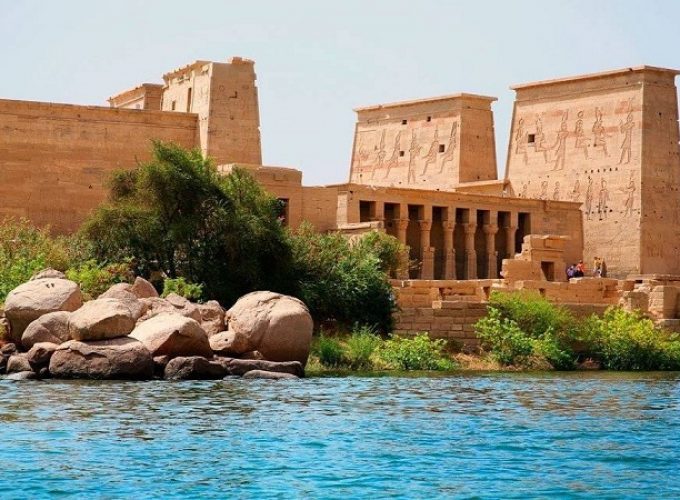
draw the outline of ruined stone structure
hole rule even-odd
[[[516,95],[505,179],[497,178],[492,97],[461,94],[358,108],[348,184],[305,187],[299,169],[262,166],[257,92],[253,61],[235,57],[225,63],[199,61],[163,75],[163,84],[146,83],[110,98],[110,108],[0,100],[0,216],[27,217],[37,224],[50,224],[56,232],[74,231],[91,210],[105,199],[105,180],[114,168],[131,168],[149,156],[151,139],[170,140],[212,156],[224,174],[237,167],[248,169],[265,188],[285,203],[284,222],[294,227],[307,220],[321,231],[338,230],[352,235],[375,229],[386,231],[408,245],[413,266],[408,277],[420,279],[499,279],[506,258],[505,274],[513,279],[564,280],[564,265],[584,258],[589,264],[596,255],[605,259],[610,277],[680,273],[680,228],[677,99],[673,70],[644,67],[515,86]]]

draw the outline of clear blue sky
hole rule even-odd
[[[510,84],[643,64],[680,68],[680,2],[676,1],[418,1],[320,0],[298,1],[156,1],[38,1],[0,0],[0,50],[5,75],[0,82],[0,98],[106,105],[105,98],[143,82],[160,82],[162,73],[198,59],[223,60],[235,54],[255,60],[258,78],[264,163],[302,168],[306,185],[347,181],[354,120],[353,107],[464,91],[496,96],[500,99],[494,104],[499,171],[503,172],[513,96]]]

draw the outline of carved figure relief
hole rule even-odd
[[[385,145],[385,135],[386,131],[382,129],[380,142],[378,151],[377,156],[377,166],[372,169],[371,178],[373,178],[376,169],[382,168],[385,156],[386,156]]]
[[[527,198],[528,196],[528,187],[530,183],[530,181],[523,183],[522,186],[519,196],[521,198]]]
[[[602,147],[603,152],[605,157],[609,156],[607,148],[607,138],[605,128],[603,122],[602,112],[598,106],[595,110],[595,115],[596,119],[593,125],[592,130],[594,137],[594,147]]]
[[[395,138],[393,150],[391,156],[388,160],[386,164],[386,169],[385,173],[384,178],[388,177],[392,168],[398,166],[400,147],[400,143],[401,131],[399,131]]]
[[[636,189],[635,182],[633,178],[633,174],[631,171],[631,175],[628,184],[624,191],[626,194],[626,198],[624,204],[624,216],[627,217],[633,214],[633,209],[635,193]]]
[[[578,119],[577,119],[574,131],[576,138],[575,145],[576,149],[583,150],[584,158],[588,160],[588,148],[590,141],[585,135],[583,128],[583,118],[584,112],[580,110],[577,115]]]
[[[542,181],[541,184],[541,190],[538,199],[543,200],[547,200],[548,196],[548,181]]]
[[[621,155],[619,160],[619,164],[629,164],[631,157],[632,131],[635,125],[633,120],[632,111],[632,101],[629,100],[629,109],[625,124],[620,120],[619,130],[624,135],[621,146]]]
[[[571,200],[575,202],[579,201],[581,193],[580,192],[580,182],[577,178],[574,183],[572,190],[569,195]]]
[[[453,162],[455,150],[457,147],[457,138],[458,122],[454,121],[452,125],[450,137],[445,154],[444,154],[440,168],[439,173],[443,173],[445,163],[449,162]]]
[[[553,170],[561,170],[564,168],[566,155],[566,140],[569,135],[567,127],[567,120],[568,114],[566,111],[563,115],[559,131],[554,144],[551,149],[555,149],[554,165]]]
[[[587,220],[591,220],[592,207],[593,197],[593,180],[589,175],[588,179],[588,183],[586,191],[585,200],[585,208]]]
[[[423,158],[425,161],[421,175],[425,175],[427,171],[428,167],[431,163],[436,163],[439,148],[438,131],[439,129],[435,128],[434,138],[427,153]]]
[[[598,198],[598,205],[599,221],[607,218],[608,207],[609,199],[609,193],[605,179],[601,179],[601,185]]]
[[[370,153],[364,148],[363,141],[363,137],[359,138],[359,143],[357,157],[357,168],[360,170],[362,166],[362,163],[368,160]]]
[[[415,167],[414,162],[417,158],[422,148],[418,143],[416,132],[412,130],[412,137],[409,150],[409,159],[408,170],[407,183],[416,183],[415,174]]]
[[[526,165],[528,161],[526,146],[527,140],[528,139],[527,134],[524,129],[524,119],[520,118],[518,121],[518,125],[517,130],[515,134],[515,155],[522,155],[524,165]]]
[[[557,181],[554,188],[552,198],[554,200],[559,200],[560,198],[560,185],[559,181]]]
[[[540,116],[536,118],[535,152],[543,152],[544,161],[547,165],[548,161],[548,152],[549,148],[545,144],[546,139],[543,130],[543,125]]]

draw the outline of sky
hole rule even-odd
[[[646,64],[680,69],[680,1],[625,0],[571,1],[338,0],[206,1],[145,0],[79,1],[0,0],[0,54],[6,76],[0,80],[0,98],[105,105],[108,97],[144,82],[162,82],[162,74],[198,59],[224,61],[233,55],[254,59],[258,80],[264,164],[301,168],[305,185],[347,182],[355,119],[353,107],[463,92],[499,97],[493,106],[499,174],[503,175],[514,93],[508,87],[513,84]]]

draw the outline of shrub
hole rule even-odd
[[[354,244],[339,233],[323,234],[315,232],[311,226],[304,224],[293,237],[293,252],[301,299],[308,305],[313,316],[320,321],[334,320],[342,327],[349,328],[356,323],[374,328],[384,333],[391,329],[391,314],[394,308],[394,300],[387,273],[389,269],[399,258],[394,253],[400,251],[401,245],[388,235],[367,236]]]
[[[180,277],[181,278],[171,279],[169,278],[164,280],[162,298],[167,297],[170,293],[174,293],[190,300],[200,300],[203,296],[203,286],[199,284],[188,283],[185,279]]]
[[[514,320],[503,316],[502,311],[489,305],[487,316],[480,319],[475,325],[475,329],[483,347],[491,352],[492,357],[500,363],[505,365],[520,364],[533,353],[534,344],[531,338],[522,331]]]
[[[344,362],[344,357],[342,345],[336,338],[328,337],[321,333],[314,345],[313,351],[319,359],[319,361],[324,367],[335,368],[340,367]]]
[[[441,339],[436,340],[430,339],[426,333],[421,333],[412,338],[404,338],[396,336],[385,341],[379,352],[380,358],[393,368],[401,370],[450,370],[455,368],[455,363],[444,356],[443,350],[446,342]]]
[[[381,339],[375,333],[371,328],[363,326],[357,329],[347,338],[346,345],[346,356],[349,367],[356,370],[366,370],[373,367],[372,356],[381,343]]]
[[[628,312],[616,306],[608,309],[601,318],[593,317],[587,322],[585,338],[591,346],[593,353],[601,362],[604,368],[616,370],[639,370],[680,369],[680,341],[675,337],[655,327],[652,321],[643,317],[637,312]]]
[[[93,260],[89,260],[76,267],[68,269],[65,274],[68,279],[78,283],[86,299],[91,299],[95,298],[106,291],[114,284],[130,281],[132,277],[130,262],[115,263],[109,264],[100,264]]]

